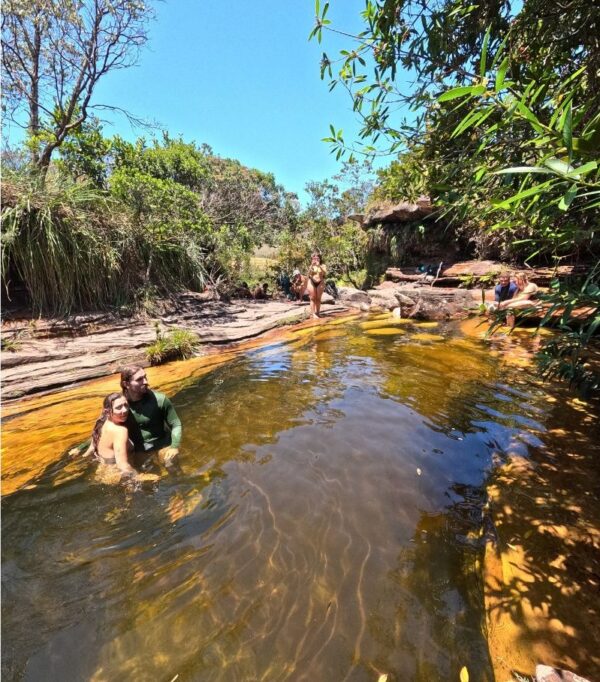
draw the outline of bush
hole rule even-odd
[[[157,338],[155,342],[146,348],[146,356],[151,365],[158,365],[172,360],[187,359],[193,356],[195,348],[199,345],[199,337],[195,334],[187,330],[179,329],[174,329],[163,336],[157,328]]]

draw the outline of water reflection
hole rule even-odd
[[[156,487],[135,492],[102,483],[84,463],[64,460],[46,469],[35,489],[18,491],[3,502],[3,671],[7,679],[48,680],[174,679],[182,680],[372,680],[384,672],[398,680],[448,680],[467,663],[474,679],[492,679],[483,631],[483,597],[476,564],[481,558],[483,483],[498,449],[534,447],[544,435],[548,419],[544,392],[518,378],[518,369],[506,368],[478,342],[454,337],[451,329],[435,329],[447,341],[413,340],[408,325],[404,335],[370,336],[357,325],[310,329],[291,342],[258,349],[219,367],[176,395],[174,402],[185,425],[180,474],[164,477]]]

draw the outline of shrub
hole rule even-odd
[[[193,356],[195,348],[199,345],[199,337],[194,333],[187,330],[179,329],[174,329],[163,336],[157,328],[157,338],[155,342],[146,348],[146,356],[149,362],[153,365],[157,365],[162,364],[171,360],[183,359],[187,359]]]

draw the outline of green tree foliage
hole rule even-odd
[[[90,117],[70,133],[65,139],[59,150],[60,159],[56,164],[73,178],[87,181],[99,189],[106,189],[107,185],[108,173],[107,159],[112,147],[111,141],[103,136],[100,121],[95,117]]]
[[[348,216],[363,213],[373,190],[373,171],[370,163],[353,160],[344,163],[339,173],[330,180],[308,182],[306,188],[309,198],[308,206],[291,228],[281,233],[278,243],[280,267],[287,272],[297,267],[303,270],[307,269],[311,253],[315,250],[320,252],[331,276],[350,282],[355,286],[361,286],[366,260],[368,244],[368,235],[357,221],[348,220]]]
[[[53,152],[62,145],[68,135],[84,123],[93,107],[91,99],[98,83],[109,72],[130,66],[135,63],[139,50],[147,40],[147,24],[153,13],[150,7],[141,0],[63,0],[59,2],[43,0],[6,0],[3,4],[2,33],[2,81],[5,110],[12,119],[27,128],[29,135],[28,143],[34,163],[44,177],[49,167]]]
[[[257,246],[274,241],[278,232],[295,223],[297,211],[292,197],[277,184],[273,176],[216,155],[210,149],[164,135],[162,140],[128,142],[120,138],[104,139],[98,120],[90,119],[67,136],[59,151],[59,158],[44,175],[23,165],[5,177],[3,216],[8,227],[5,237],[6,249],[2,273],[8,293],[17,282],[23,284],[37,309],[63,312],[75,308],[135,301],[142,303],[150,296],[186,289],[202,290],[207,282],[213,283],[235,277]],[[77,197],[94,197],[85,203]],[[76,279],[83,279],[79,292]],[[64,292],[59,284],[65,278]],[[73,257],[77,268],[70,268]]]
[[[398,198],[403,189],[409,197],[426,188],[443,217],[474,242],[480,255],[519,257],[554,263],[564,259],[597,262],[600,252],[598,240],[600,193],[598,154],[600,143],[600,5],[580,0],[550,3],[544,0],[526,0],[517,7],[508,0],[498,0],[470,5],[459,0],[388,0],[382,3],[367,0],[362,14],[364,29],[336,62],[323,54],[320,73],[331,78],[331,88],[341,85],[349,91],[362,122],[360,151],[375,153],[376,147],[400,156],[382,175],[378,193]],[[594,280],[573,289],[568,309],[590,302],[588,320],[578,327],[581,348],[595,331],[598,308],[584,292],[597,285],[597,272]],[[324,30],[331,28],[327,15],[328,5],[317,6],[314,36],[321,42]],[[340,157],[357,146],[347,146],[342,133],[333,127],[330,142]],[[556,284],[547,299],[551,307],[564,301],[565,291]],[[580,358],[573,360],[573,372],[581,367]]]

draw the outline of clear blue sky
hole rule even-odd
[[[314,22],[314,0],[168,0],[155,5],[157,17],[150,27],[150,39],[140,56],[138,67],[108,74],[99,85],[93,100],[122,107],[143,118],[153,120],[175,137],[180,135],[187,141],[209,144],[218,155],[237,159],[243,164],[274,174],[278,182],[304,199],[303,187],[306,181],[330,178],[339,167],[327,144],[320,140],[329,134],[329,122],[342,129],[349,140],[358,129],[350,98],[341,90],[328,91],[328,81],[320,81],[319,64],[323,50],[333,59],[340,49],[351,45],[350,41],[325,33],[322,45],[307,39]],[[355,32],[361,29],[360,12],[364,6],[363,0],[334,0],[328,15],[336,28]],[[115,117],[112,124],[104,124],[105,135],[118,133],[130,140],[146,132],[132,129],[125,117]]]

